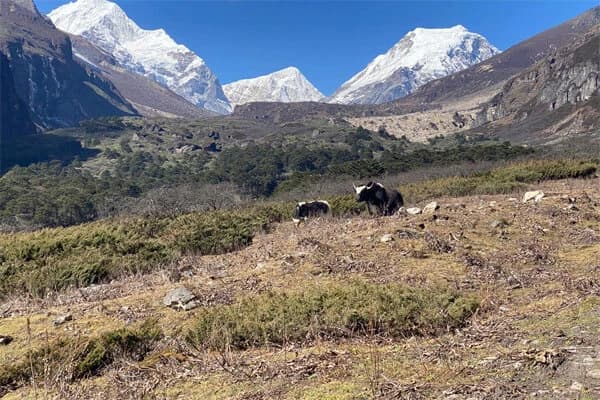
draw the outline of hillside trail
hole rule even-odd
[[[541,398],[600,398],[600,179],[552,181],[531,187],[546,194],[540,202],[521,202],[522,193],[435,199],[441,208],[432,214],[316,219],[297,227],[290,221],[275,225],[272,231],[257,235],[250,246],[236,252],[214,256],[186,255],[156,273],[131,277],[101,285],[72,290],[43,299],[13,298],[0,305],[0,333],[12,335],[18,345],[0,347],[0,356],[9,358],[26,348],[28,319],[33,343],[65,336],[79,337],[121,327],[154,317],[169,339],[185,330],[203,308],[179,313],[162,305],[162,298],[170,289],[183,286],[195,293],[202,307],[231,303],[242,297],[273,291],[300,291],[312,286],[327,287],[332,284],[360,279],[376,283],[401,283],[416,287],[449,287],[478,294],[483,302],[467,328],[434,338],[408,338],[397,341],[375,341],[385,372],[377,382],[377,398],[444,398],[448,399]],[[289,350],[301,364],[310,355],[335,352],[332,370],[314,372],[323,380],[355,380],[348,366],[368,360],[373,341],[353,339],[340,342],[322,343]],[[231,385],[259,385],[265,398],[288,398],[281,388],[292,381],[301,386],[316,385],[306,377],[280,375],[277,392],[266,377],[227,377]],[[263,363],[277,370],[279,349],[239,354],[246,364]],[[167,392],[187,378],[174,376],[157,385]],[[74,320],[57,328],[51,323],[58,316],[68,314]],[[212,370],[198,372],[209,381],[223,378]],[[107,383],[100,380],[90,382],[90,393]],[[398,393],[414,393],[414,397],[399,397]]]

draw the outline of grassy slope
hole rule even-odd
[[[64,398],[76,395],[100,398],[149,393],[160,398],[294,398],[317,399],[393,398],[401,393],[412,398],[435,398],[456,394],[458,398],[522,398],[539,391],[538,398],[597,398],[600,382],[586,374],[599,367],[600,285],[597,268],[600,233],[600,209],[595,200],[600,197],[597,180],[579,181],[569,180],[537,185],[549,195],[539,204],[523,204],[511,200],[509,195],[437,198],[442,207],[436,220],[424,215],[379,219],[356,217],[311,222],[297,230],[290,222],[276,225],[273,232],[256,236],[249,247],[230,254],[180,256],[171,267],[183,273],[182,283],[170,282],[166,276],[169,270],[136,277],[125,277],[107,285],[80,290],[68,290],[62,295],[31,302],[15,296],[1,306],[11,317],[0,319],[0,333],[15,336],[13,344],[0,349],[4,367],[28,360],[28,350],[42,349],[60,339],[70,341],[65,350],[77,362],[61,359],[58,366],[37,373],[34,386],[28,384],[6,398],[48,393]],[[467,327],[455,329],[452,324],[434,334],[389,336],[381,332],[341,337],[327,335],[307,341],[289,340],[272,347],[261,345],[244,350],[196,348],[184,339],[206,314],[203,309],[181,314],[161,306],[162,295],[171,287],[183,284],[196,291],[204,307],[217,310],[227,304],[241,304],[242,298],[259,299],[267,293],[303,293],[309,287],[327,294],[354,282],[376,285],[401,284],[423,291],[451,290],[478,298],[481,305]],[[151,316],[162,337],[143,357],[125,350],[94,377],[69,382],[62,372],[75,370],[81,359],[81,346],[103,339],[127,325],[134,331]],[[51,326],[56,314],[71,311],[75,321],[59,327]],[[578,210],[568,210],[566,195],[576,197]],[[392,233],[396,240],[382,244],[380,236]],[[583,385],[584,391],[569,390],[575,380]],[[492,221],[504,221],[506,226],[492,227]],[[30,321],[31,336],[28,340],[27,317]],[[522,191],[525,184],[509,188]]]

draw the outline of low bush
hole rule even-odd
[[[270,224],[281,221],[291,215],[291,205],[262,205],[235,212],[221,211],[185,214],[175,218],[161,217],[112,219],[66,228],[46,229],[30,233],[0,234],[0,299],[14,293],[42,296],[71,287],[83,287],[138,273],[146,273],[185,253],[204,254],[217,254],[237,250],[250,244],[255,234],[269,229]]]
[[[540,160],[519,163],[495,169],[485,173],[462,177],[450,177],[409,184],[402,187],[401,190],[407,200],[414,203],[432,198],[445,196],[454,197],[482,194],[496,194],[509,193],[522,188],[527,184],[537,183],[548,180],[554,180],[572,178],[585,178],[593,176],[596,172],[598,167],[596,163],[578,160]]]
[[[77,357],[73,375],[74,379],[84,378],[96,375],[104,368],[114,362],[117,358],[122,357],[140,361],[150,352],[154,343],[161,338],[162,332],[156,326],[156,321],[148,320],[136,329],[123,328],[105,333],[99,337],[89,341],[81,354]]]
[[[399,337],[407,335],[431,335],[464,325],[477,308],[479,303],[476,297],[455,292],[445,289],[416,289],[394,284],[378,285],[360,282],[326,288],[311,288],[299,293],[273,292],[243,299],[234,304],[207,308],[199,313],[198,320],[188,335],[189,342],[198,347],[222,349],[230,346],[239,349],[257,346],[304,342],[322,338],[341,338],[371,334],[392,337]]]
[[[56,374],[56,380],[71,382],[100,374],[103,369],[109,366],[118,359],[122,358],[140,361],[152,350],[154,345],[162,336],[161,330],[157,328],[155,320],[148,320],[138,326],[131,328],[124,328],[104,333],[96,337],[88,338],[64,338],[46,344],[42,348],[25,352],[20,359],[9,363],[0,363],[0,396],[27,383],[33,378],[37,381],[43,380],[45,376]]]

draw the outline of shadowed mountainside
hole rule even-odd
[[[196,118],[214,115],[214,113],[197,107],[182,97],[151,79],[139,74],[134,73],[120,66],[117,60],[111,55],[94,45],[84,38],[76,35],[70,35],[74,50],[76,59],[95,73],[99,74],[104,79],[111,82],[127,100],[132,103],[139,113],[146,117],[173,117]]]
[[[93,73],[89,73],[79,64],[73,60],[71,43],[67,35],[57,30],[51,22],[40,14],[32,1],[0,0],[0,49],[7,57],[14,81],[16,94],[28,107],[34,122],[44,128],[70,126],[82,120],[110,115],[131,115],[136,113],[132,106],[120,95],[113,85]]]

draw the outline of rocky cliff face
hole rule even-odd
[[[600,24],[579,40],[549,55],[526,70],[510,79],[493,99],[487,103],[478,117],[478,124],[491,123],[496,126],[515,125],[552,134],[580,133],[596,128],[600,128],[600,109],[598,105],[600,82]]]
[[[4,54],[0,53],[0,148],[5,143],[21,136],[35,133],[36,129],[32,121],[26,104],[18,97],[15,89],[14,82],[7,58]]]
[[[33,3],[28,0],[0,0],[0,50],[6,55],[13,78],[17,95],[27,106],[36,124],[43,128],[52,128],[73,125],[82,120],[110,115],[127,115],[136,114],[135,110],[119,93],[112,84],[102,79],[73,60],[71,42],[66,34],[61,32],[47,19],[38,13]]]

